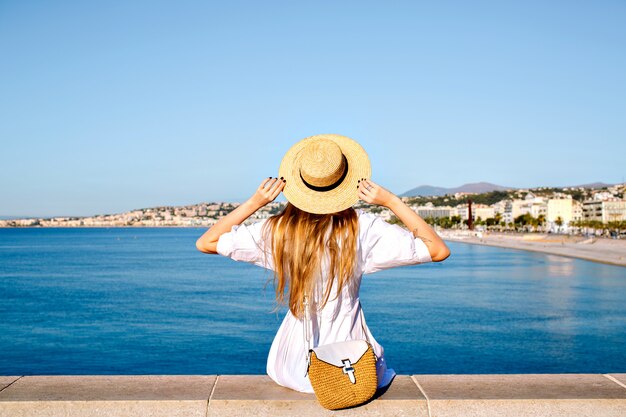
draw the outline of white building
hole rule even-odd
[[[440,218],[445,217],[449,218],[456,213],[453,207],[447,206],[434,206],[432,202],[429,202],[424,205],[420,206],[415,205],[410,207],[420,216],[424,219],[429,217],[434,218]]]
[[[621,221],[626,220],[626,201],[613,197],[602,200],[597,199],[584,201],[582,209],[584,220],[593,221],[599,221],[605,224],[612,221]]]
[[[555,229],[559,226],[556,223],[557,219],[561,219],[563,227],[567,227],[574,217],[574,201],[570,194],[565,197],[549,199],[547,203],[547,208],[546,221],[550,227]]]

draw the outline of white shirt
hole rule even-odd
[[[317,303],[323,300],[322,295],[329,280],[324,272],[320,278],[315,300],[310,300],[312,330],[311,347],[345,340],[364,339],[362,324],[377,357],[378,388],[388,385],[396,374],[393,369],[388,368],[384,356],[384,349],[375,339],[360,314],[359,290],[362,276],[388,268],[432,262],[428,248],[420,238],[415,238],[412,233],[396,225],[392,225],[376,215],[358,209],[359,236],[357,246],[358,265],[349,285],[344,285],[341,295],[334,300],[336,293],[336,285],[332,287],[329,299],[323,310],[316,313]],[[288,310],[277,332],[270,349],[267,362],[267,374],[278,384],[304,393],[315,393],[306,374],[307,349],[303,321],[298,319]],[[217,252],[234,260],[248,262],[274,271],[273,260],[268,247],[267,252],[267,264],[264,260],[265,243],[261,237],[261,227],[268,219],[264,219],[250,225],[233,225],[231,231],[221,235],[217,244]],[[323,259],[321,271],[328,271],[327,259]]]

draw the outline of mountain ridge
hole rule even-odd
[[[477,193],[477,194],[495,191],[517,190],[524,188],[516,187],[511,187],[499,185],[487,182],[478,182],[476,183],[466,183],[460,186],[454,187],[441,187],[426,185],[418,186],[399,195],[400,197],[433,196],[442,196],[447,194],[452,195],[456,193]],[[555,186],[545,186],[545,188],[601,188],[616,185],[600,182],[595,182],[591,183],[579,185]],[[530,189],[543,188],[540,186],[535,187],[525,188],[526,189]]]

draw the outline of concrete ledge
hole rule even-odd
[[[0,392],[0,417],[50,416],[192,416],[205,417],[207,410],[207,403],[216,380],[217,376],[105,376],[26,376],[17,378]]]
[[[0,376],[0,417],[41,416],[286,416],[322,416],[339,414],[349,416],[423,416],[427,417],[462,416],[626,416],[626,374],[506,374],[499,375],[397,375],[388,389],[379,391],[374,399],[359,407],[337,411],[326,410],[319,405],[314,395],[302,393],[277,385],[266,375],[232,375],[140,376]]]
[[[414,378],[428,396],[430,409],[433,416],[466,416],[470,415],[493,416],[626,416],[626,388],[603,375],[594,374],[523,374],[521,375],[415,375]]]

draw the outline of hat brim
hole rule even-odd
[[[362,146],[352,139],[345,136],[334,134],[322,134],[305,138],[295,144],[287,151],[280,164],[279,173],[286,181],[283,193],[289,202],[300,209],[310,213],[323,214],[338,212],[347,209],[358,202],[358,181],[362,178],[371,178],[371,166],[369,158]],[[317,191],[310,188],[304,183],[300,175],[300,159],[304,148],[312,141],[319,139],[328,139],[333,141],[338,145],[345,156],[348,164],[348,171],[345,177],[338,186],[328,191]]]

